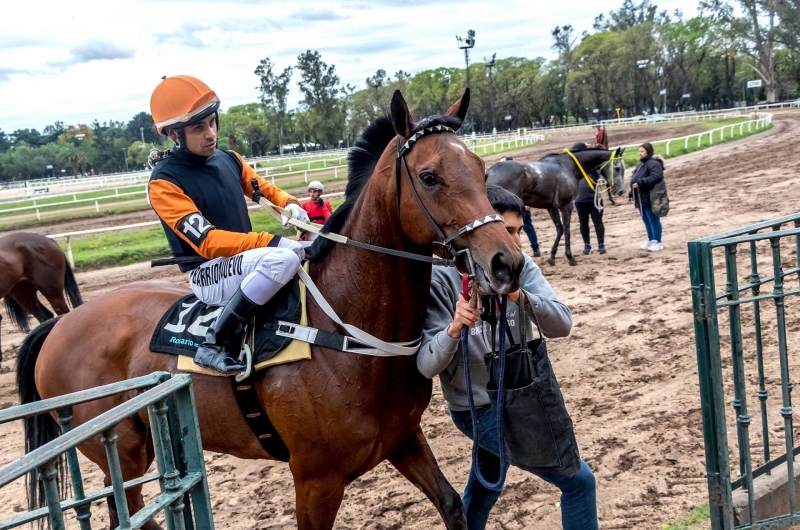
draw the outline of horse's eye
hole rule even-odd
[[[431,187],[437,184],[438,180],[437,180],[436,176],[431,173],[426,172],[420,175],[420,179],[425,186]]]

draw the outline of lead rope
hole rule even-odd
[[[473,459],[472,470],[481,485],[487,489],[494,491],[502,491],[508,467],[504,436],[504,411],[506,346],[507,304],[507,295],[502,295],[500,303],[500,325],[499,334],[500,348],[498,353],[500,361],[498,382],[496,415],[499,451],[500,469],[497,481],[492,483],[485,479],[481,472],[479,464],[479,433],[471,381],[468,340],[470,331],[465,325],[461,330],[461,344],[462,348],[465,379],[472,423],[473,441],[472,455]],[[495,303],[492,298],[491,303]]]

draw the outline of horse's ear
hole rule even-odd
[[[617,150],[616,157],[622,157],[625,151],[625,148],[623,147],[619,147]]]
[[[445,115],[459,118],[463,122],[466,116],[469,105],[470,99],[470,89],[466,88],[464,93],[461,98],[450,107],[445,114]]]
[[[399,90],[396,90],[393,95],[390,108],[392,123],[395,131],[400,137],[407,138],[410,134],[414,126],[414,122],[409,110],[407,104]]]

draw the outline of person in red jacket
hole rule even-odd
[[[596,137],[596,147],[604,149],[608,149],[609,142],[607,133],[604,124],[596,124],[595,127],[597,128]]]
[[[235,340],[251,317],[295,275],[304,257],[304,247],[297,241],[264,232],[253,231],[244,196],[252,198],[254,191],[251,181],[256,180],[260,190],[267,199],[291,212],[292,217],[308,222],[308,217],[297,199],[256,174],[238,153],[217,148],[219,98],[205,83],[191,76],[164,77],[151,96],[151,113],[159,133],[170,137],[176,146],[163,156],[154,168],[148,186],[151,205],[160,219],[173,256],[183,272],[188,272],[189,286],[200,301],[213,306],[225,306],[218,318],[209,328],[194,358],[196,364],[228,375],[244,370],[246,366],[235,355],[239,350]],[[288,219],[284,218],[284,228],[288,227]]]
[[[308,186],[308,190],[310,199],[301,205],[308,215],[311,222],[318,224],[324,224],[332,214],[332,207],[330,202],[323,199],[321,196],[324,190],[324,186],[318,181],[313,181]],[[317,234],[306,232],[308,241],[312,241],[317,238]]]

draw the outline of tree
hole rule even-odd
[[[43,144],[42,135],[35,129],[18,129],[11,133],[11,139],[13,144],[24,143],[29,146],[33,147],[37,147]]]
[[[338,140],[342,138],[345,115],[339,97],[342,91],[339,78],[335,70],[335,66],[326,64],[318,51],[308,50],[304,53],[299,55],[297,67],[301,74],[299,87],[303,97],[302,103],[310,112],[309,116],[312,128],[310,132],[318,143],[322,143],[330,147],[338,146]]]
[[[162,140],[154,124],[152,116],[146,112],[139,112],[125,125],[125,139],[132,143],[137,140],[141,140],[143,131],[145,143],[159,145]]]
[[[9,150],[12,144],[11,140],[5,132],[0,129],[0,154]]]
[[[275,116],[275,124],[278,130],[278,147],[280,154],[283,154],[283,132],[287,109],[287,102],[289,91],[289,85],[292,75],[292,67],[286,67],[280,75],[275,75],[273,71],[273,64],[268,57],[261,61],[254,73],[260,78],[260,85],[256,88],[260,90],[260,100],[266,112]]]
[[[738,18],[732,5],[721,0],[703,0],[700,5],[706,10],[710,10],[721,21],[727,24],[731,33],[735,36],[740,51],[750,57],[751,61],[745,63],[765,82],[768,102],[776,102],[778,89],[775,73],[775,56],[779,33],[778,26],[778,0],[738,0],[739,6],[745,15]]]

